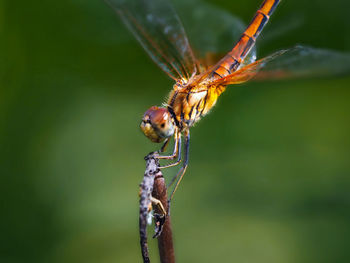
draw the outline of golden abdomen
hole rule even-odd
[[[218,87],[213,87],[206,89],[202,91],[179,91],[173,90],[170,94],[168,104],[173,110],[176,116],[178,122],[182,124],[183,127],[190,126],[199,121],[202,116],[206,115],[215,104],[218,98],[225,89],[222,85]]]

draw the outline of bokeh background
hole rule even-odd
[[[149,106],[162,104],[173,83],[148,57],[104,1],[65,0],[59,1],[22,1],[2,0],[0,4],[0,149],[1,153],[0,261],[5,263],[24,262],[104,262],[141,262],[138,232],[138,186],[142,179],[144,168],[143,156],[158,147],[143,136],[138,127],[141,116]],[[350,76],[343,77],[244,84],[230,88],[220,99],[213,112],[193,128],[189,169],[173,201],[172,216],[177,262],[267,262],[271,263],[350,262]],[[263,33],[269,39],[259,48],[259,55],[299,43],[350,52],[349,0],[295,0],[282,2]],[[205,1],[237,15],[247,24],[260,4],[261,0]],[[151,239],[150,252],[154,263],[158,260],[156,245]],[[165,176],[172,176],[176,170],[166,170]]]

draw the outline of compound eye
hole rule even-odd
[[[149,118],[152,124],[156,125],[159,127],[160,127],[164,124],[163,128],[165,125],[165,124],[169,119],[170,118],[169,113],[165,108],[152,107],[147,111],[146,111],[145,115],[149,116]]]
[[[141,128],[145,135],[150,139],[155,142],[159,142],[173,135],[175,128],[171,115],[167,109],[154,106],[145,112],[144,116],[142,121]]]

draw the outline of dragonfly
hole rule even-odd
[[[243,83],[254,78],[254,81],[343,74],[350,71],[350,58],[348,54],[322,49],[318,49],[305,46],[297,46],[287,49],[283,49],[257,60],[256,51],[256,41],[281,0],[264,0],[245,29],[242,22],[224,12],[224,18],[215,10],[208,8],[207,13],[199,12],[201,4],[193,10],[200,18],[196,26],[202,33],[191,39],[197,42],[195,50],[192,48],[180,18],[171,4],[166,0],[105,0],[112,7],[155,63],[171,78],[175,81],[165,104],[161,106],[152,106],[144,113],[140,126],[143,133],[154,143],[163,143],[158,153],[164,153],[170,141],[174,138],[174,149],[170,155],[160,155],[156,158],[173,161],[159,168],[166,168],[182,164],[177,174],[173,178],[169,185],[175,184],[169,198],[171,200],[188,166],[189,160],[190,128],[211,111],[221,94],[230,86]],[[236,42],[224,54],[215,47],[220,41],[233,39],[233,34]],[[226,27],[226,33],[215,44],[215,37],[210,36]],[[217,22],[217,28],[208,29]],[[207,27],[209,34],[204,33]],[[214,14],[210,15],[212,10]]]

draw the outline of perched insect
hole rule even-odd
[[[254,77],[255,80],[278,79],[295,77],[339,74],[349,71],[350,56],[331,51],[299,46],[289,49],[279,51],[262,59],[256,60],[255,46],[256,40],[280,1],[276,0],[265,0],[260,7],[246,29],[242,30],[237,42],[227,54],[214,61],[221,54],[215,54],[216,50],[211,51],[207,44],[203,43],[206,49],[201,47],[201,43],[197,44],[197,49],[192,50],[181,22],[171,5],[165,0],[106,0],[119,15],[156,64],[176,82],[165,105],[161,107],[153,106],[146,111],[141,121],[141,131],[153,142],[164,143],[159,152],[164,152],[171,138],[174,137],[174,149],[171,155],[157,157],[160,159],[177,160],[172,163],[161,168],[172,167],[182,162],[181,151],[182,141],[180,136],[184,135],[184,156],[181,168],[176,176],[172,179],[171,184],[177,181],[170,197],[170,201],[186,170],[188,163],[190,135],[190,128],[211,110],[218,98],[225,90],[228,85],[242,83]],[[226,19],[228,28],[234,31],[240,30],[241,24],[233,19]],[[210,17],[204,17],[201,24],[197,23],[204,33]],[[203,33],[196,40],[207,39],[211,37]]]

